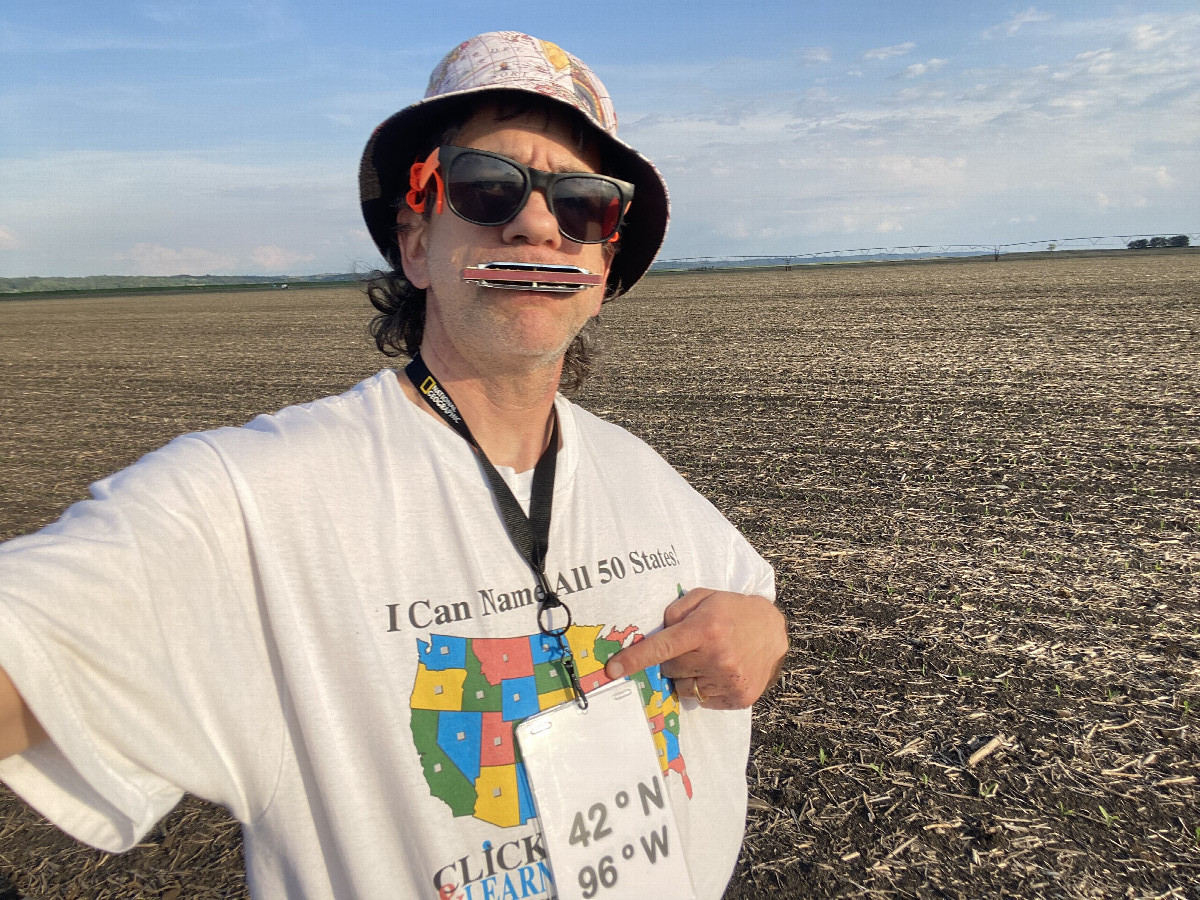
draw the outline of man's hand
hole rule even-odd
[[[0,667],[0,759],[23,752],[30,747],[46,738],[46,734],[26,705],[5,671]]]
[[[664,628],[615,654],[606,664],[606,674],[614,679],[661,662],[661,672],[675,682],[679,698],[700,699],[709,708],[732,709],[750,707],[777,678],[788,643],[785,618],[776,606],[763,597],[699,588],[692,590],[665,609]]]

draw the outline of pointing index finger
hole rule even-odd
[[[700,645],[699,632],[682,623],[669,626],[620,651],[608,660],[605,670],[608,677],[614,679],[675,658],[694,649]]]

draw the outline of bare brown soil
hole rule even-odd
[[[811,268],[783,272],[657,276],[605,310],[605,363],[580,402],[646,438],[738,524],[776,567],[794,644],[782,682],[759,703],[749,772],[752,798],[744,851],[727,897],[1200,897],[1200,257],[1184,254]],[[369,309],[353,290],[321,289],[288,292],[0,303],[0,539],[38,527],[85,493],[85,485],[185,430],[242,422],[259,412],[344,389],[381,365],[363,330]],[[222,813],[190,797],[130,854],[114,858],[71,843],[8,795],[0,795],[0,898],[245,897],[237,827]]]

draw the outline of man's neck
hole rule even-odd
[[[421,351],[422,359],[453,400],[475,438],[494,465],[510,467],[519,473],[532,469],[546,447],[552,432],[552,409],[561,373],[561,363],[548,367],[526,368],[501,365],[497,363],[467,365],[434,347],[423,345]],[[429,414],[442,421],[415,389],[407,377],[400,375],[401,387],[409,399]]]

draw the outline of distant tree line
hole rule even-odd
[[[0,277],[0,295],[17,293],[34,292],[149,290],[180,288],[209,288],[219,286],[256,285],[284,286],[288,283],[321,283],[354,281],[358,276],[352,273],[333,273],[308,276],[288,276],[286,283],[278,276],[260,276],[244,275],[222,276],[205,275],[201,276],[102,276],[62,277]]]
[[[1141,238],[1129,241],[1126,248],[1134,250],[1190,247],[1190,240],[1188,235],[1183,234],[1170,237],[1155,236],[1149,239]]]

